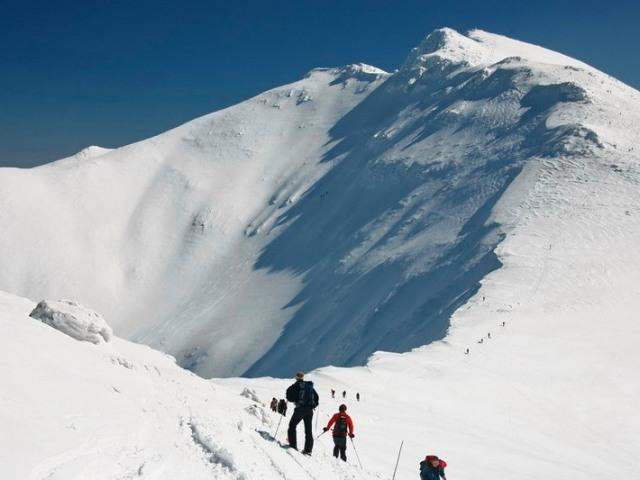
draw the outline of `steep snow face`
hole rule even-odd
[[[521,223],[521,216],[508,216],[540,181],[536,175],[517,176],[549,162],[562,172],[568,162],[591,162],[606,167],[636,144],[640,99],[636,91],[579,62],[544,49],[480,31],[463,35],[446,28],[429,35],[393,76],[365,65],[313,70],[304,80],[266,93],[234,107],[201,118],[160,136],[74,164],[62,162],[27,171],[0,170],[0,226],[10,234],[0,237],[1,251],[19,251],[24,254],[1,259],[0,287],[32,297],[73,297],[103,313],[118,333],[173,353],[181,364],[203,375],[290,374],[291,365],[305,369],[327,364],[361,365],[374,350],[404,351],[444,337],[451,314],[474,295],[484,277],[501,265],[494,250]],[[519,194],[504,195],[516,177]]]
[[[9,290],[40,298],[74,298],[102,313],[118,333],[159,346],[177,356],[182,363],[204,374],[242,373],[274,343],[296,308],[287,306],[301,286],[302,278],[298,273],[258,270],[254,267],[259,252],[273,236],[268,233],[278,226],[279,215],[296,202],[336,162],[322,162],[322,155],[330,148],[328,130],[389,75],[363,64],[337,69],[314,70],[302,81],[271,91],[234,107],[199,119],[150,140],[80,161],[78,156],[31,170],[5,169],[0,170],[0,224],[4,233],[0,245],[11,252],[20,251],[13,261],[4,256],[0,283]]]

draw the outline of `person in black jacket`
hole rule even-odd
[[[285,400],[284,399],[280,399],[277,405],[277,410],[281,415],[286,416],[287,406],[287,404]]]
[[[296,405],[289,424],[288,433],[289,444],[291,448],[297,449],[297,437],[296,428],[300,421],[304,421],[305,433],[305,442],[303,454],[310,455],[312,451],[314,442],[312,428],[313,410],[319,405],[319,397],[313,386],[313,382],[308,381],[304,381],[304,373],[299,371],[296,375],[296,382],[287,389],[286,394],[286,399]]]

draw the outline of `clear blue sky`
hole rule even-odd
[[[640,85],[640,1],[443,1],[396,0],[288,1],[251,0],[241,1],[84,0],[14,1],[0,0],[0,166],[28,166],[44,163],[69,155],[92,143],[113,148],[154,135],[203,114],[228,106],[272,87],[296,80],[313,67],[365,62],[391,71],[400,65],[409,50],[434,29],[445,25],[460,30],[479,28],[545,46],[587,62],[639,89]]]

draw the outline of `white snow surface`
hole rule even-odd
[[[273,90],[231,108],[201,118],[146,141],[72,162],[66,160],[30,170],[2,169],[0,175],[1,250],[22,252],[2,258],[0,288],[33,298],[73,297],[103,313],[121,336],[142,341],[175,355],[180,363],[203,375],[285,374],[291,361],[306,369],[325,364],[360,365],[377,349],[404,351],[445,336],[449,315],[475,293],[482,278],[500,265],[492,252],[512,227],[486,221],[496,202],[522,169],[533,169],[542,161],[564,171],[568,162],[596,162],[606,169],[633,153],[640,109],[638,92],[603,74],[554,52],[480,31],[465,36],[444,28],[429,35],[394,76],[362,64],[333,69],[316,69],[299,82]],[[338,325],[345,333],[336,340]],[[517,207],[503,202],[503,210]]]
[[[0,288],[30,298],[73,298],[106,316],[119,336],[142,342],[174,355],[180,364],[202,375],[289,375],[292,363],[305,370],[325,365],[362,365],[375,350],[403,352],[445,337],[451,314],[474,295],[487,274],[501,266],[496,247],[533,212],[532,206],[511,222],[499,221],[554,171],[556,188],[565,191],[576,170],[587,164],[599,179],[602,171],[635,182],[640,104],[638,92],[601,72],[555,52],[477,30],[464,35],[447,28],[434,31],[409,56],[403,68],[393,75],[363,64],[312,70],[304,79],[193,121],[151,139],[111,151],[98,149],[34,169],[0,169],[0,251],[19,252],[0,259]],[[520,178],[518,195],[503,196],[515,178]],[[556,206],[546,198],[539,207],[544,217]]]
[[[326,364],[362,365],[375,350],[405,351],[444,337],[451,314],[474,294],[485,276],[500,265],[494,249],[518,222],[495,224],[490,216],[498,200],[506,212],[519,206],[502,201],[502,195],[522,170],[566,170],[576,162],[595,163],[607,171],[614,164],[633,164],[640,105],[638,92],[584,64],[547,50],[477,30],[464,36],[448,28],[434,31],[409,56],[403,68],[393,75],[363,64],[311,71],[303,80],[270,91],[228,109],[208,115],[153,138],[112,151],[97,148],[36,169],[0,169],[0,250],[21,254],[2,256],[0,288],[31,298],[74,298],[104,314],[118,335],[148,344],[176,356],[180,364],[202,375],[288,375],[291,362],[306,370]],[[534,175],[521,189],[536,188]]]
[[[261,403],[241,396],[240,391],[210,382],[176,366],[173,358],[144,346],[113,338],[111,342],[97,345],[77,341],[29,317],[29,312],[35,305],[27,300],[0,292],[0,361],[3,386],[0,398],[0,463],[4,480],[166,479],[201,479],[334,478],[357,479],[361,473],[352,465],[341,465],[330,461],[325,451],[310,459],[282,448],[272,439],[277,424]],[[372,472],[370,478],[382,478]]]
[[[329,367],[307,374],[321,395],[316,434],[343,401],[355,421],[355,447],[363,465],[361,470],[350,442],[347,465],[331,457],[332,443],[327,434],[317,439],[311,459],[286,449],[286,419],[277,427],[279,417],[263,405],[273,396],[282,397],[291,380],[266,378],[206,380],[176,366],[171,356],[116,338],[99,346],[77,341],[27,316],[34,303],[0,292],[0,359],[3,387],[0,404],[0,455],[4,478],[33,480],[136,479],[337,479],[390,478],[400,441],[405,441],[396,478],[416,478],[419,460],[429,453],[437,453],[449,463],[448,478],[474,479],[479,471],[489,478],[536,480],[542,471],[555,480],[633,478],[637,472],[636,454],[640,445],[636,407],[640,392],[636,378],[638,364],[633,344],[639,331],[632,312],[609,309],[616,322],[599,328],[604,311],[576,303],[546,305],[554,314],[540,318],[534,299],[547,293],[539,289],[529,303],[511,306],[474,298],[469,309],[455,319],[449,341],[440,342],[403,354],[377,353],[366,367],[339,368]],[[493,333],[482,345],[475,344],[482,331]],[[477,317],[472,327],[464,325],[474,309]],[[330,388],[339,391],[335,401],[329,397]],[[461,352],[465,345],[471,345],[471,355]],[[534,284],[520,285],[532,293]],[[361,393],[361,402],[354,401],[355,392]],[[488,294],[499,285],[485,286]]]
[[[64,333],[77,340],[90,342],[95,344],[109,341],[113,333],[111,328],[100,314],[69,300],[62,300],[54,302],[43,300],[37,304],[36,308],[30,313],[30,317],[34,318]]]
[[[347,403],[356,423],[356,445],[366,471],[359,471],[349,444],[349,467],[331,460],[329,439],[321,437],[311,460],[283,450],[267,437],[277,419],[260,404],[282,395],[290,381],[271,378],[204,380],[177,367],[167,356],[117,338],[101,346],[76,341],[27,317],[33,303],[7,295],[0,296],[2,375],[1,424],[16,435],[1,438],[2,463],[14,478],[390,478],[400,441],[405,441],[397,479],[416,477],[418,461],[428,453],[440,454],[450,465],[448,478],[559,479],[636,478],[640,446],[639,383],[640,235],[640,93],[605,74],[560,54],[485,32],[460,33],[441,28],[410,53],[401,70],[391,75],[363,65],[314,70],[305,78],[153,138],[79,162],[62,161],[31,170],[0,169],[0,252],[0,288],[31,298],[74,298],[106,315],[117,333],[176,356],[179,363],[202,375],[287,375],[325,365],[364,365],[350,368],[326,367],[307,374],[321,393],[320,420],[324,422],[342,399],[329,400],[328,389],[348,390]],[[361,403],[352,402],[355,390],[363,394]]]

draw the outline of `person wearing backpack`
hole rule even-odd
[[[341,459],[346,462],[347,458],[346,459],[347,434],[350,438],[354,438],[354,428],[352,418],[346,413],[347,407],[343,404],[339,406],[339,412],[333,415],[326,427],[322,428],[324,432],[328,431],[335,422],[335,425],[332,432],[334,444],[333,456],[337,458],[339,455]]]
[[[437,480],[441,479],[446,480],[445,472],[444,470],[447,465],[445,461],[441,459],[434,455],[427,455],[424,460],[420,463],[420,480]]]
[[[280,399],[277,405],[277,410],[281,415],[286,416],[287,406],[287,404],[285,400],[284,399]]]
[[[299,371],[296,375],[296,382],[287,389],[286,394],[286,399],[296,405],[289,424],[288,433],[288,439],[290,447],[297,450],[297,434],[296,429],[301,420],[304,422],[305,434],[305,444],[302,453],[307,455],[311,454],[314,442],[312,428],[313,410],[319,405],[319,397],[313,386],[313,382],[309,381],[304,381],[304,373]]]

